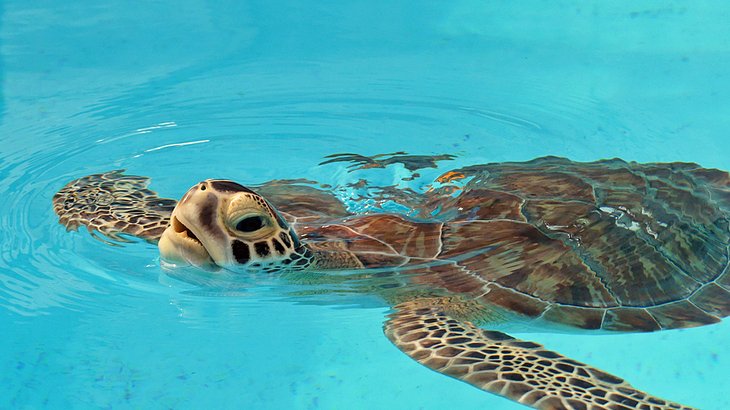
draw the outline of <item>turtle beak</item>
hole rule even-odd
[[[190,265],[209,270],[216,270],[220,268],[214,261],[210,254],[193,230],[186,225],[174,211],[169,225],[163,234],[158,244],[161,258],[164,262],[176,266],[185,266]]]

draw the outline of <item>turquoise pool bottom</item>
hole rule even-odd
[[[520,409],[517,405],[426,369],[399,352],[382,334],[381,325],[386,310],[382,308],[351,308],[296,304],[264,298],[192,296],[174,292],[156,297],[133,295],[99,295],[109,307],[98,312],[57,311],[48,316],[14,320],[12,338],[2,338],[1,381],[7,391],[2,403],[11,408],[234,408],[278,409],[285,408],[407,408],[412,409],[477,408]],[[636,386],[666,398],[709,409],[730,406],[725,393],[717,387],[728,365],[725,345],[717,345],[717,340],[724,340],[730,326],[727,322],[702,328],[646,334],[615,335],[520,333],[521,338],[538,341],[560,352],[627,378]]]

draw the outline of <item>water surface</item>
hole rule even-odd
[[[224,177],[249,185],[279,178],[307,178],[334,185],[355,181],[359,174],[347,172],[344,164],[318,165],[324,156],[339,152],[376,153],[402,151],[423,154],[456,154],[436,172],[462,165],[556,155],[584,161],[615,157],[639,161],[689,161],[729,170],[730,86],[730,8],[722,2],[614,2],[607,4],[459,1],[442,3],[400,2],[384,5],[359,2],[154,1],[135,8],[122,1],[58,3],[9,0],[0,4],[0,204],[0,345],[0,407],[15,408],[406,408],[411,409],[476,408],[519,409],[518,405],[427,370],[400,353],[381,334],[386,307],[364,300],[353,305],[305,304],[283,297],[275,286],[225,294],[205,292],[168,276],[159,266],[155,247],[145,243],[108,247],[84,233],[67,233],[57,222],[50,205],[53,194],[68,181],[92,173],[121,168],[153,178],[153,189],[175,199],[202,178]],[[730,357],[727,322],[702,328],[636,335],[519,334],[556,350],[619,375],[651,393],[705,409],[728,409]],[[373,182],[388,185],[407,174],[397,166],[374,173]]]

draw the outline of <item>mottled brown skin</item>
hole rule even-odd
[[[389,339],[405,353],[431,369],[461,380],[483,390],[498,394],[534,408],[546,410],[604,410],[609,409],[624,410],[631,409],[654,410],[677,409],[687,410],[691,408],[649,395],[636,389],[622,379],[549,350],[534,342],[519,340],[501,332],[484,330],[465,320],[458,320],[460,311],[454,312],[452,300],[429,299],[423,298],[397,305],[385,327],[385,332]]]
[[[59,217],[59,222],[69,230],[75,230],[84,225],[93,236],[96,231],[116,241],[125,241],[122,233],[156,242],[169,224],[169,218],[177,202],[176,200],[158,197],[155,192],[147,189],[150,179],[146,177],[124,175],[124,170],[117,170],[104,173],[89,175],[70,182],[53,196],[53,209]]]
[[[536,319],[579,328],[618,331],[648,331],[713,324],[730,314],[730,276],[728,269],[730,202],[730,178],[725,171],[704,169],[693,163],[637,164],[615,159],[580,164],[562,158],[546,157],[527,162],[478,165],[449,171],[437,179],[432,188],[420,196],[389,189],[386,198],[412,208],[415,218],[392,214],[353,215],[333,195],[310,186],[273,183],[256,188],[282,215],[312,253],[311,269],[388,269],[427,292],[388,294],[386,299],[397,305],[385,332],[400,349],[428,367],[537,409],[654,409],[687,408],[640,392],[618,378],[546,350],[534,343],[515,340],[503,333],[480,330],[475,325],[487,326],[497,318]],[[113,215],[125,221],[133,215],[128,192],[120,192],[122,200],[108,199],[119,187],[95,195],[106,202],[128,204],[122,209],[91,205],[95,197],[77,180],[54,197],[54,208],[69,229],[84,224],[109,236],[121,232],[156,241],[157,228],[139,230],[133,223],[105,222]],[[157,197],[146,190],[146,178],[116,175],[136,181],[145,201]],[[150,218],[164,222],[165,212],[158,207]],[[106,185],[105,174],[96,177]]]

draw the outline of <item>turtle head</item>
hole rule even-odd
[[[158,244],[161,257],[165,262],[175,265],[192,265],[214,271],[222,267],[229,268],[276,270],[289,266],[300,268],[307,265],[311,258],[311,252],[301,244],[295,232],[268,201],[250,189],[230,180],[206,180],[192,187],[183,197],[172,212],[169,225],[164,232]]]

